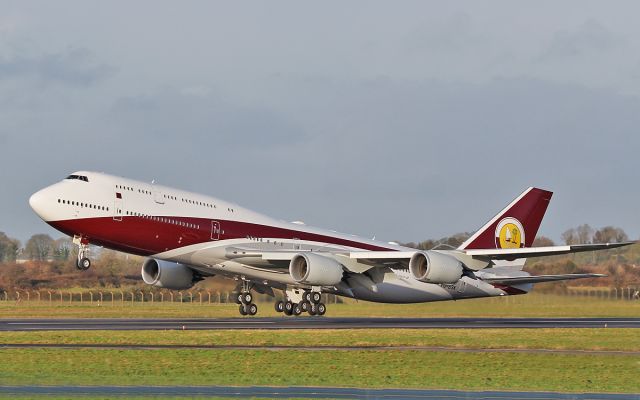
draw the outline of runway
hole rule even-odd
[[[443,399],[526,399],[530,400],[565,399],[611,400],[628,399],[639,399],[637,394],[575,393],[539,392],[470,391],[417,389],[372,389],[325,387],[272,387],[256,386],[252,387],[210,386],[203,387],[199,386],[0,386],[0,395],[43,395],[66,396],[106,396],[110,397],[133,396],[174,396],[205,397],[212,396],[230,398],[282,398],[351,399],[355,398],[370,399]]]
[[[640,318],[367,318],[285,317],[274,318],[229,318],[207,319],[44,319],[0,319],[0,331],[42,331],[65,330],[210,330],[239,329],[370,329],[470,329],[489,328],[493,329],[520,328],[640,328]]]

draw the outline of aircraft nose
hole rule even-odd
[[[44,209],[46,202],[46,195],[45,193],[46,189],[42,189],[32,195],[29,199],[29,203],[31,207],[34,211],[39,216],[44,219],[43,215],[44,213]]]

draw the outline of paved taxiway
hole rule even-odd
[[[395,329],[472,328],[593,328],[640,328],[640,318],[337,318],[317,317],[279,318],[230,318],[208,319],[12,319],[0,319],[0,331],[82,330],[210,330],[233,329],[360,329],[391,328]]]
[[[534,400],[553,399],[580,399],[603,400],[637,399],[639,395],[629,394],[562,393],[550,392],[513,392],[483,391],[473,392],[450,390],[375,389],[300,387],[236,387],[212,386],[208,387],[194,386],[66,386],[0,386],[0,395],[46,395],[69,396],[207,396],[217,396],[241,398],[251,397],[262,398],[328,398],[339,399],[343,398],[416,399],[522,399]]]

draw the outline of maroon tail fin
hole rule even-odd
[[[549,191],[531,187],[525,191],[466,241],[458,249],[479,249],[508,248],[531,247],[541,223],[553,193]]]

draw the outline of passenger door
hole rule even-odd
[[[218,221],[212,221],[211,224],[211,239],[214,240],[219,240],[220,238],[221,229],[220,222]]]

